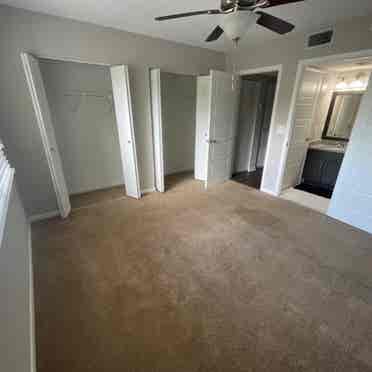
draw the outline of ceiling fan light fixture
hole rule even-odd
[[[246,34],[250,27],[254,25],[260,16],[252,12],[233,12],[225,15],[223,21],[220,25],[228,37],[232,40],[238,40],[242,38]]]

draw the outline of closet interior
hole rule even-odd
[[[110,67],[90,64],[40,59],[40,68],[50,109],[56,140],[60,154],[64,174],[71,203],[73,208],[109,199],[125,196],[123,168],[121,160],[119,139],[114,107],[110,71]]]

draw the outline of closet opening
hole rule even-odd
[[[89,64],[40,59],[40,67],[51,112],[56,139],[61,158],[63,170],[72,208],[76,208],[125,196],[125,184],[120,155],[120,147],[114,107],[110,71],[110,67]]]
[[[36,57],[23,52],[21,56],[25,73],[53,184],[55,190],[59,213],[63,217],[67,217],[71,209],[109,201],[128,196],[137,198],[141,196],[139,182],[136,148],[134,133],[128,68],[124,65],[112,66]]]
[[[236,137],[234,166],[232,179],[237,182],[244,184],[257,189],[261,189],[261,183],[264,169],[269,137],[274,101],[277,85],[278,71],[268,72],[250,75],[241,75],[241,81],[240,100],[238,118]]]
[[[195,186],[202,187],[202,183],[195,180],[195,147],[196,125],[197,85],[197,77],[195,76],[165,72],[158,69],[152,69],[150,72],[153,128],[154,146],[156,189],[161,192],[167,191],[182,190],[183,187]]]

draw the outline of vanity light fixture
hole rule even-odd
[[[363,73],[359,73],[356,77],[356,79],[352,81],[349,85],[350,88],[354,90],[365,90],[367,87],[367,83],[366,79],[362,79],[366,76]]]
[[[342,78],[341,81],[336,84],[336,90],[346,90],[348,88],[348,84],[345,82],[345,78]]]
[[[340,81],[336,84],[336,91],[363,91],[367,89],[368,81],[365,77],[366,75],[362,73],[360,73],[356,75],[355,79],[348,83],[346,82],[344,77],[342,77]]]

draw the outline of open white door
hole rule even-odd
[[[70,200],[64,175],[60,156],[55,136],[54,128],[52,122],[49,105],[47,99],[44,85],[38,61],[34,56],[22,52],[21,57],[31,97],[45,152],[50,171],[60,213],[61,217],[66,218],[71,210]]]
[[[237,113],[240,84],[240,79],[229,73],[211,70],[211,104],[209,123],[207,145],[208,143],[208,156],[207,177],[205,183],[206,188],[211,184],[223,182],[231,178],[234,152],[234,147],[237,117]]]
[[[293,127],[287,144],[288,148],[287,157],[282,184],[282,189],[286,189],[298,185],[301,181],[302,172],[309,143],[308,144],[309,131],[314,115],[323,79],[323,75],[321,73],[310,70],[304,70],[303,79],[301,84],[296,103]]]
[[[161,98],[161,75],[160,69],[151,69],[150,72],[151,105],[153,127],[154,149],[155,173],[155,182],[156,190],[160,192],[164,192],[165,188],[164,183],[164,168],[163,145],[163,134]]]
[[[139,199],[141,196],[137,158],[135,137],[134,130],[132,110],[132,104],[130,90],[128,67],[124,65],[110,67],[111,74],[116,120],[118,130],[122,164],[126,190],[127,195]]]

